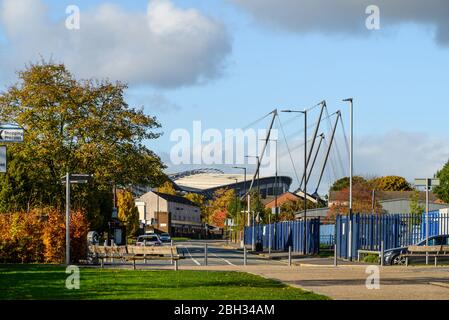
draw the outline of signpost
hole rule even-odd
[[[24,140],[24,129],[16,125],[0,123],[0,144],[5,143],[22,143]],[[7,173],[7,147],[3,145],[0,148],[0,173]]]
[[[66,185],[66,265],[70,265],[70,188],[71,184],[81,184],[88,183],[93,176],[89,174],[71,174],[67,172],[65,176],[61,177],[61,182]]]
[[[432,187],[441,185],[440,184],[440,180],[439,179],[435,179],[427,178],[423,179],[417,178],[419,179],[415,179],[415,185],[418,186],[425,187],[426,195],[426,215],[425,219],[426,227],[426,246],[429,246],[429,192]],[[426,263],[428,266],[429,262],[429,256],[427,251],[426,253]]]
[[[18,143],[23,142],[24,138],[24,130],[21,128],[14,128],[0,127],[0,142],[3,143],[9,142]]]
[[[0,173],[6,173],[7,171],[7,160],[6,153],[7,149],[6,146],[0,146]]]

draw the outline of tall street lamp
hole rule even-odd
[[[247,186],[247,168],[245,167],[234,166],[233,168],[235,169],[239,169],[244,171],[244,190],[243,195],[248,194],[247,214],[247,223],[249,227],[250,225],[250,212],[249,210],[250,206],[249,201],[250,203],[249,193],[249,189],[248,191],[246,190]],[[245,220],[244,218],[243,222]],[[245,223],[242,224],[245,225]]]
[[[275,142],[275,185],[273,189],[274,190],[275,200],[275,214],[278,214],[278,140],[276,139],[268,139],[268,141]],[[269,219],[268,223],[269,227],[268,233],[269,231],[269,240],[268,251],[269,257],[271,254],[272,241],[271,226],[271,216],[272,212],[269,215]]]
[[[306,109],[302,111],[294,110],[282,110],[282,112],[289,113],[300,113],[304,114],[304,171],[303,175],[304,187],[303,194],[304,192],[304,213],[303,236],[303,241],[304,245],[303,250],[303,254],[306,255],[308,250],[307,249],[307,225],[306,227],[307,221],[307,169],[308,165],[307,160],[308,160],[307,153],[307,109]]]
[[[244,157],[247,158],[255,158],[257,159],[257,163],[258,189],[258,195],[259,199],[258,203],[259,205],[260,197],[260,157],[258,156],[250,156],[248,155]],[[254,252],[255,248],[255,220],[254,209],[252,212],[252,249]],[[250,204],[250,200],[248,200],[249,202],[249,206]],[[256,209],[259,210],[259,208]]]
[[[70,188],[71,184],[86,184],[94,176],[90,174],[71,174],[67,172],[65,176],[61,177],[61,182],[66,185],[66,265],[69,265],[71,260],[70,253]]]
[[[349,162],[349,185],[350,183],[349,190],[349,239],[348,243],[349,247],[348,250],[349,256],[349,260],[352,260],[352,225],[353,203],[353,98],[348,98],[343,100],[343,102],[349,102],[350,110],[349,109],[350,119],[350,139],[349,143],[350,147]]]

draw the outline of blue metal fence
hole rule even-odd
[[[417,244],[425,238],[426,232],[425,214],[421,215],[401,214],[376,215],[370,214],[355,214],[351,219],[347,216],[337,216],[336,223],[336,233],[337,255],[341,258],[349,258],[349,240],[350,228],[352,229],[351,254],[352,258],[356,258],[359,250],[381,251],[381,242],[383,241],[385,250]],[[445,234],[449,234],[449,215],[439,213],[439,211],[429,213],[429,236]]]
[[[281,222],[269,225],[254,225],[254,239],[255,243],[259,242],[263,244],[264,249],[268,249],[269,245],[269,241],[270,229],[271,231],[271,250],[276,251],[288,251],[289,246],[292,246],[292,252],[303,252],[304,248],[304,242],[303,238],[304,230],[304,221],[288,221],[286,222]],[[307,254],[315,254],[319,253],[320,237],[320,219],[309,219],[306,224],[308,237],[307,238]],[[253,227],[245,227],[244,240],[245,245],[251,245],[253,241]]]

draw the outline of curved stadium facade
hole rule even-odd
[[[196,170],[170,175],[169,175],[178,190],[191,193],[198,193],[210,198],[212,197],[215,191],[223,188],[234,189],[240,197],[246,194],[250,187],[252,179],[252,175],[247,174],[247,178],[246,182],[244,174],[228,174],[218,171],[204,171]],[[287,176],[277,176],[277,180],[275,176],[269,176],[267,177],[261,177],[259,181],[256,179],[253,185],[253,189],[260,188],[260,192],[263,198],[281,194],[288,191],[292,183],[292,179]]]

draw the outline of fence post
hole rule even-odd
[[[206,267],[208,264],[208,245],[206,242],[204,249],[204,261]]]
[[[288,259],[288,265],[291,266],[292,262],[292,248],[293,247],[289,246]]]
[[[384,242],[382,239],[381,244],[381,256],[380,254],[381,261],[381,265],[383,268],[384,264]]]
[[[334,247],[334,267],[337,267],[338,266],[337,251],[337,245],[335,242]]]
[[[244,258],[243,256],[244,260],[244,266],[248,265],[247,264],[247,249],[245,245],[244,248]]]

